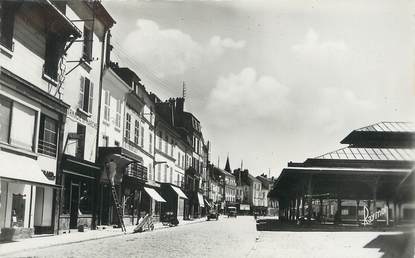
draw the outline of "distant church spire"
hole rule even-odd
[[[224,170],[230,173],[231,173],[231,171],[229,159],[229,154],[227,157],[225,168]]]

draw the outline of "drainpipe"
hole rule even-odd
[[[55,201],[53,205],[55,205],[56,199],[58,204],[54,208],[53,220],[54,224],[54,233],[59,235],[60,225],[60,217],[62,210],[61,211],[62,205],[62,201],[64,197],[64,182],[65,178],[63,174],[63,159],[68,141],[68,135],[64,144],[64,132],[66,120],[66,115],[59,115],[59,130],[57,156],[57,164],[56,183],[62,187],[54,191],[54,195]]]
[[[106,50],[107,36],[109,32],[108,28],[104,33],[101,50],[100,76],[99,80],[98,103],[97,126],[96,140],[95,159],[95,163],[97,163],[99,155],[98,154],[99,145],[99,141],[101,114],[102,91],[103,73],[106,68],[106,64],[103,62],[106,60],[105,56]],[[94,210],[91,228],[96,229],[97,215],[97,203],[101,203],[96,199],[98,198],[96,197],[101,198],[101,196],[99,196],[100,190],[99,192],[97,188],[95,191],[94,200],[95,198],[94,206],[93,210]],[[96,178],[96,185],[99,189],[100,186],[100,182],[99,184],[100,177]]]

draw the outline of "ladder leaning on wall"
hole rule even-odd
[[[111,189],[113,204],[115,205],[117,216],[119,221],[119,225],[123,232],[126,233],[126,228],[123,219],[123,210],[122,206],[119,201],[115,186],[112,182],[107,169],[107,171],[106,172],[109,183],[111,187]]]

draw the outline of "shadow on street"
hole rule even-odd
[[[364,246],[364,248],[378,248],[380,253],[384,253],[382,258],[414,258],[414,237],[413,233],[401,233],[403,234],[385,235],[379,235],[374,239]]]

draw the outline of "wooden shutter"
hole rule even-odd
[[[80,83],[80,93],[78,103],[78,107],[83,110],[84,104],[85,85],[85,77],[81,76]]]
[[[141,147],[144,147],[144,127],[141,127]]]
[[[90,81],[89,88],[89,96],[88,107],[88,111],[91,115],[92,114],[93,100],[93,94],[94,84],[91,82]]]

